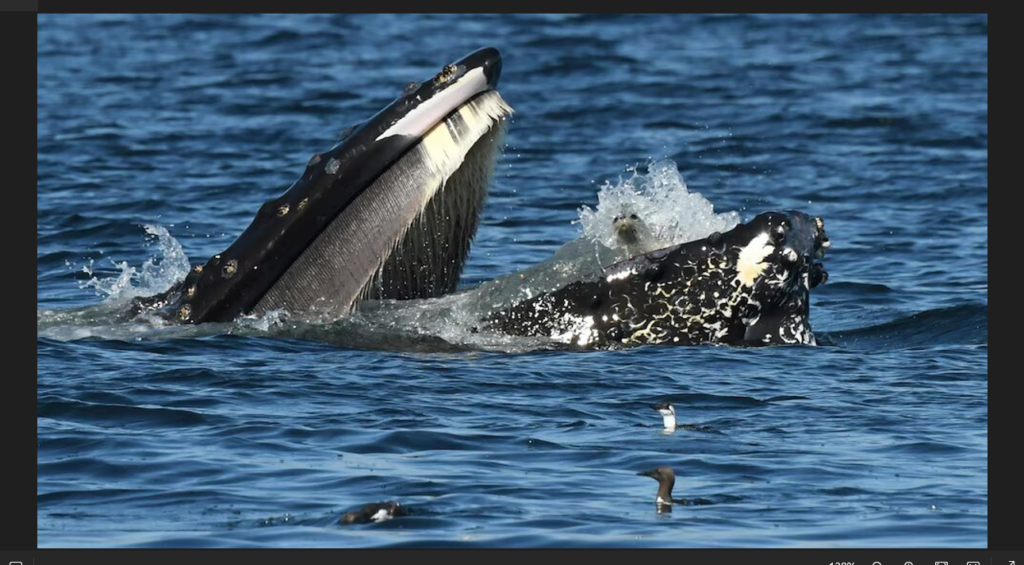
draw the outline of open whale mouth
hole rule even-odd
[[[332,319],[349,314],[361,298],[424,298],[454,292],[473,237],[504,130],[504,119],[513,111],[495,90],[502,69],[498,50],[485,47],[448,66],[426,82],[407,85],[403,95],[367,121],[347,130],[335,148],[312,157],[302,175],[283,195],[262,205],[252,223],[228,249],[193,269],[168,303],[176,318],[186,322],[229,321],[242,314],[261,314],[280,309],[309,318]]]

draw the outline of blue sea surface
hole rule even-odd
[[[39,15],[38,19],[38,264],[37,522],[39,547],[576,546],[823,547],[987,546],[988,298],[988,16],[446,15]],[[195,327],[116,319],[130,295],[166,289],[188,267],[224,250],[247,225],[262,202],[278,195],[298,177],[311,154],[331,148],[339,132],[390,103],[410,80],[426,80],[448,62],[487,44],[503,52],[502,95],[515,109],[461,286],[466,289],[538,264],[581,235],[581,206],[596,207],[604,186],[674,168],[718,213],[735,211],[744,221],[765,210],[798,209],[824,218],[833,245],[824,261],[831,279],[812,293],[811,322],[822,345],[755,348],[653,346],[596,352],[471,346],[427,324],[295,328],[271,319]],[[707,498],[715,504],[655,513],[655,482],[636,473],[662,464],[676,469],[676,497]],[[338,516],[367,502],[399,500],[412,515],[373,525],[340,526]],[[706,427],[665,433],[651,403],[673,401],[682,423]]]

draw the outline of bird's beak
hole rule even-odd
[[[657,469],[650,469],[652,470],[643,471],[636,474],[640,476],[646,476],[653,477],[657,474]]]

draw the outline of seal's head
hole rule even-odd
[[[641,254],[658,248],[662,246],[654,232],[645,222],[642,217],[635,212],[625,210],[613,218],[613,232],[617,246],[625,249],[630,256]]]
[[[613,219],[613,227],[615,235],[618,241],[626,245],[634,245],[638,243],[640,239],[640,235],[639,231],[642,221],[636,213],[616,215]]]

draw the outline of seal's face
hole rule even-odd
[[[626,244],[636,244],[639,240],[639,228],[640,220],[638,215],[634,213],[617,215],[613,219],[613,227],[617,238],[622,242]]]

